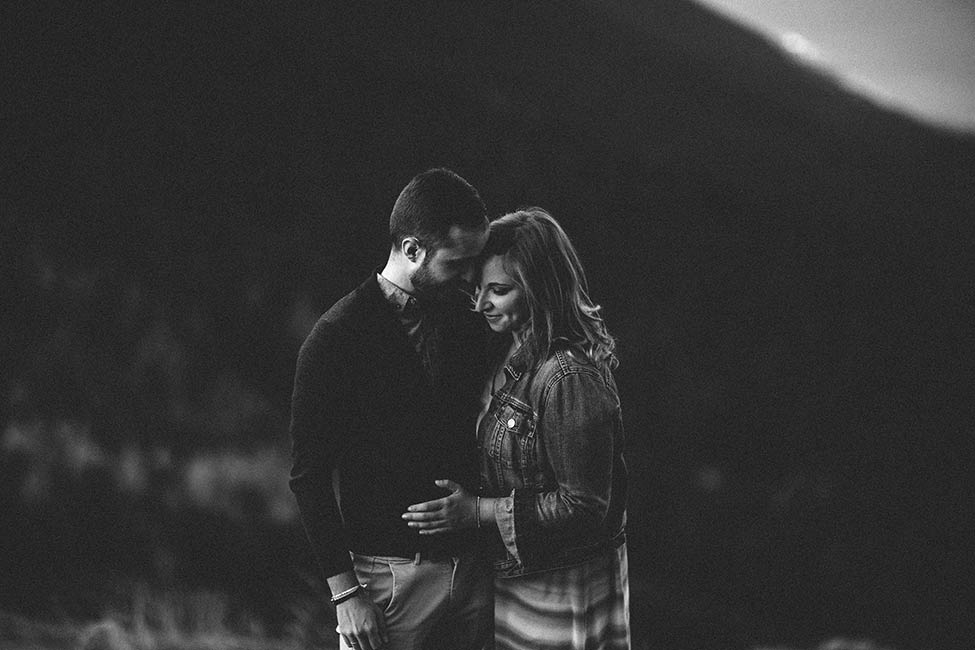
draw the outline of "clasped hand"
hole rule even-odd
[[[461,485],[449,480],[436,480],[435,485],[451,492],[448,496],[418,504],[410,505],[402,516],[411,528],[418,529],[421,535],[434,535],[476,526],[477,519],[476,506],[476,498],[465,490]]]

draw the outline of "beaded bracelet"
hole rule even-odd
[[[478,494],[476,497],[475,505],[476,525],[476,529],[481,529],[480,504],[481,498]]]
[[[358,584],[358,585],[334,595],[330,599],[331,602],[336,605],[346,601],[357,595],[360,590],[365,588],[365,585]]]

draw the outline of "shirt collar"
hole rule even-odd
[[[388,303],[391,304],[399,315],[410,315],[415,314],[418,307],[417,299],[400,287],[378,273],[377,274],[377,279],[380,289]]]

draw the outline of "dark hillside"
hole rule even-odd
[[[959,538],[971,533],[971,487],[963,472],[971,445],[975,375],[975,136],[936,129],[851,94],[825,73],[802,67],[766,41],[686,1],[519,3],[306,3],[267,0],[237,3],[13,3],[0,9],[3,84],[2,265],[7,310],[0,368],[9,423],[77,421],[110,453],[162,445],[187,459],[206,451],[283,449],[296,347],[315,316],[383,260],[386,217],[399,188],[415,172],[434,165],[452,166],[479,187],[494,215],[530,202],[550,209],[577,242],[621,349],[620,372],[632,470],[631,547],[634,616],[651,647],[715,648],[777,643],[810,644],[832,635],[866,636],[903,648],[959,648],[969,634]],[[155,544],[171,534],[128,530],[130,544]]]

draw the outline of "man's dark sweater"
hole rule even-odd
[[[474,425],[485,349],[483,323],[462,301],[452,305],[427,306],[423,317],[436,324],[437,334],[431,354],[437,355],[438,379],[434,383],[408,337],[395,307],[386,299],[374,275],[332,307],[319,320],[299,351],[292,403],[293,466],[290,485],[295,495],[309,540],[326,578],[352,569],[349,553],[411,557],[418,552],[456,552],[474,541],[470,534],[421,536],[400,518],[408,505],[447,495],[433,484],[436,479],[451,479],[473,490],[477,484]],[[333,487],[333,471],[338,470],[340,511]]]

